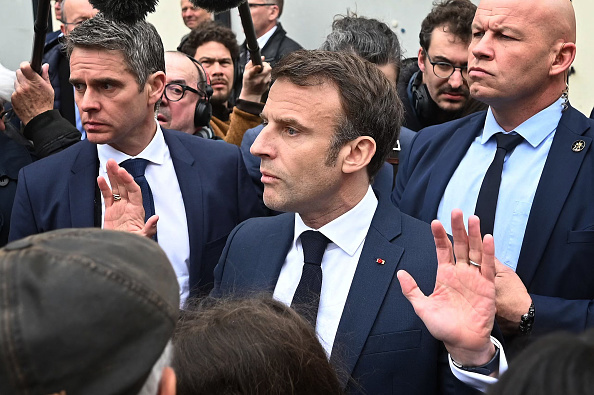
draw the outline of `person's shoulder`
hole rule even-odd
[[[420,130],[417,134],[416,143],[426,141],[436,141],[440,142],[444,139],[449,139],[454,133],[465,133],[468,131],[475,131],[483,126],[486,115],[486,111],[480,111],[461,118],[440,124],[427,127]]]
[[[95,145],[85,140],[82,140],[61,151],[35,161],[24,168],[28,175],[32,175],[36,174],[45,177],[48,175],[56,176],[60,174],[64,174],[71,169],[77,158],[81,157],[82,160],[89,163],[96,162],[97,158]],[[81,151],[90,152],[95,148],[95,155],[80,155]]]
[[[237,146],[225,142],[220,140],[214,140],[188,134],[180,131],[169,129],[162,129],[166,141],[175,138],[191,151],[197,149],[201,151],[212,152],[212,155],[224,153],[230,154],[236,154],[239,150]]]

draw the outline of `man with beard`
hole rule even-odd
[[[435,5],[422,23],[420,34],[420,47],[416,61],[408,67],[403,67],[398,86],[398,92],[405,108],[405,118],[403,126],[416,131],[428,126],[443,123],[486,108],[483,104],[470,98],[467,77],[468,46],[471,39],[471,24],[477,7],[468,0],[447,0]]]
[[[238,99],[234,104],[230,102],[236,74],[236,64],[239,54],[239,49],[235,35],[231,30],[214,22],[205,22],[192,32],[182,47],[182,52],[194,57],[201,63],[209,77],[213,93],[210,101],[212,105],[212,118],[211,125],[215,135],[232,144],[240,145],[245,131],[260,124],[261,120],[259,116],[263,108],[261,97],[267,90],[270,80],[271,66],[264,61],[263,67],[253,66],[251,62],[247,64],[243,76],[243,86]]]

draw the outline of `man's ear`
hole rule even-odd
[[[554,57],[551,64],[550,75],[558,75],[566,72],[571,66],[575,58],[576,52],[576,47],[575,43],[569,42],[557,42],[553,51],[553,55]]]
[[[424,73],[425,71],[425,53],[422,47],[420,47],[418,53],[418,66],[421,72]]]
[[[66,35],[66,25],[62,24],[60,25],[60,29],[63,35]]]
[[[356,172],[366,168],[376,151],[376,142],[371,136],[359,136],[358,138],[348,143],[341,149],[342,165],[342,171],[348,174]]]
[[[278,6],[272,6],[270,7],[271,11],[269,15],[269,20],[271,21],[276,20],[278,19],[280,10]]]
[[[175,373],[171,367],[165,367],[163,370],[162,376],[159,384],[158,395],[176,395],[176,378]]]
[[[165,88],[166,82],[166,77],[164,72],[159,71],[150,75],[147,80],[145,87],[147,91],[148,97],[148,104],[154,105],[157,101],[161,99]]]

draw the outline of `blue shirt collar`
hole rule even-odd
[[[533,116],[513,130],[522,136],[531,146],[536,147],[544,141],[546,137],[556,129],[562,115],[562,107],[563,99],[560,98],[549,106]],[[481,139],[481,144],[485,144],[493,135],[499,132],[506,133],[497,122],[494,117],[491,107],[489,107],[486,118]]]

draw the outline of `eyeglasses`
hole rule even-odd
[[[467,66],[455,66],[448,62],[442,62],[444,61],[437,62],[433,62],[426,49],[424,52],[428,58],[429,62],[433,67],[433,72],[438,78],[447,79],[454,73],[456,69],[459,69],[463,78],[466,79],[468,74]]]
[[[181,100],[184,96],[186,91],[189,91],[198,95],[201,97],[205,96],[203,92],[183,84],[177,83],[171,83],[166,85],[164,94],[167,99],[172,102],[176,102]]]
[[[274,6],[278,4],[273,3],[248,3],[248,6],[251,8],[266,6]]]

